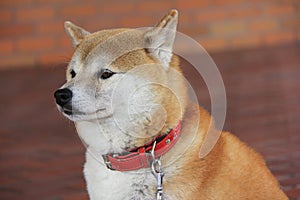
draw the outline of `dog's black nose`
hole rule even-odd
[[[63,88],[65,89],[58,89],[54,94],[55,100],[56,98],[56,103],[62,107],[71,101],[73,95],[71,90],[67,88]]]

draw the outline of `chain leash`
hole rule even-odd
[[[155,141],[152,148],[151,152],[152,160],[151,167],[152,173],[155,177],[157,180],[157,192],[156,194],[157,198],[155,199],[159,200],[163,200],[163,185],[162,187],[163,182],[163,178],[164,174],[162,169],[161,158],[162,157],[156,158],[155,159],[154,150],[156,145],[156,141]]]

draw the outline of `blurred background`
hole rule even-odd
[[[137,27],[152,26],[173,7],[179,10],[179,23],[178,30],[199,42],[210,54],[220,70],[226,88],[228,105],[227,116],[224,129],[231,131],[263,155],[269,167],[279,181],[282,187],[291,199],[300,199],[300,108],[299,103],[300,79],[300,0],[294,0],[187,0],[161,1],[113,0],[109,1],[89,0],[85,1],[75,0],[50,0],[0,0],[0,87],[1,91],[0,106],[0,199],[44,199],[49,200],[72,199],[88,199],[82,172],[84,160],[84,148],[75,131],[74,125],[59,114],[54,103],[53,93],[64,81],[65,67],[72,54],[71,44],[64,31],[63,22],[69,20],[92,32],[103,29],[122,27]],[[209,97],[201,77],[197,77],[189,63],[183,61],[184,73],[198,94],[200,103],[209,110]]]

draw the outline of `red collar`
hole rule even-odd
[[[140,147],[132,152],[132,151],[125,155],[119,155],[111,154],[103,155],[103,158],[107,167],[112,170],[125,171],[138,170],[136,169],[146,168],[150,167],[153,160],[150,151],[152,150],[154,142],[156,141],[154,152],[155,158],[159,158],[170,150],[175,144],[178,140],[180,136],[181,123],[179,122],[177,126],[168,133],[167,135],[156,138],[151,144]]]

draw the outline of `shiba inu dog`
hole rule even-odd
[[[184,77],[181,72],[179,59],[172,51],[179,13],[175,10],[171,10],[155,27],[144,29],[117,29],[107,30],[91,33],[69,22],[65,22],[65,29],[71,40],[75,50],[67,69],[66,74],[67,82],[59,89],[54,94],[58,108],[66,117],[75,122],[78,133],[87,148],[84,172],[90,199],[95,200],[108,199],[112,200],[141,199],[145,200],[162,199],[168,200],[249,199],[287,199],[286,195],[282,192],[276,180],[267,168],[261,156],[230,133],[222,132],[217,142],[209,154],[204,157],[199,157],[200,148],[204,145],[210,124],[213,120],[209,113],[199,106],[189,100]]]

